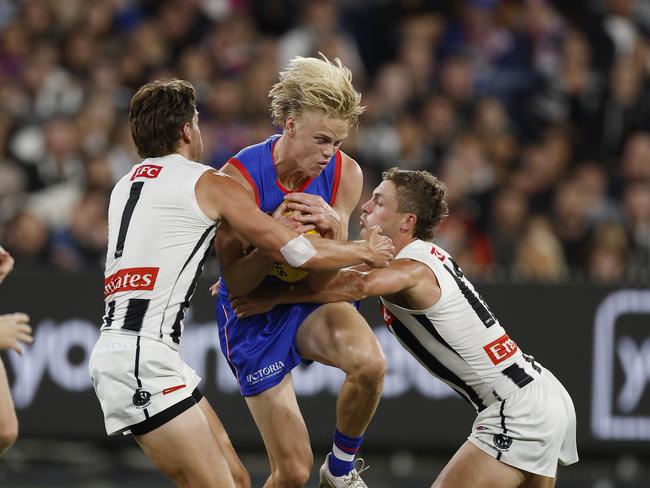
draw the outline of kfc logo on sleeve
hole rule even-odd
[[[160,173],[162,169],[162,166],[154,165],[146,164],[148,165],[142,165],[136,168],[130,180],[131,182],[136,178],[140,178],[140,177],[152,179],[157,178]]]
[[[496,365],[507,359],[516,353],[518,349],[518,347],[515,341],[509,338],[506,333],[494,341],[484,346],[484,349],[490,358],[494,365]]]
[[[104,292],[106,297],[119,292],[138,290],[153,290],[155,285],[159,269],[158,267],[144,267],[142,268],[127,268],[120,270],[106,278],[104,282]]]

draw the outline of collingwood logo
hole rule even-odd
[[[512,443],[512,438],[504,434],[495,434],[493,437],[493,442],[498,451],[507,451],[510,447]]]
[[[132,399],[133,403],[136,407],[136,408],[143,409],[147,407],[151,404],[150,397],[151,399],[151,394],[147,391],[138,388],[134,394]]]
[[[285,365],[282,361],[277,361],[250,374],[246,375],[247,382],[251,385],[255,384],[269,377],[274,376],[279,373],[283,370]]]

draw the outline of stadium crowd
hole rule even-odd
[[[232,154],[272,132],[267,92],[288,60],[297,55],[339,57],[351,69],[367,110],[342,147],[364,167],[366,193],[378,183],[382,171],[392,166],[430,170],[448,184],[451,215],[438,230],[438,243],[456,256],[467,274],[483,280],[590,281],[612,284],[650,280],[650,3],[632,0],[575,1],[525,0],[309,0],[24,0],[0,0],[0,242],[12,253],[20,270],[52,267],[71,271],[102,268],[107,238],[106,205],[114,182],[138,161],[128,128],[128,103],[135,90],[148,79],[177,77],[191,81],[197,90],[206,164],[219,168]]]

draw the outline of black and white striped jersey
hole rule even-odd
[[[195,186],[200,176],[212,168],[189,160],[178,154],[147,159],[137,165],[116,184],[111,194],[108,216],[109,235],[104,284],[105,313],[101,330],[140,335],[163,341],[177,350],[183,328],[183,318],[210,250],[215,231],[215,222],[206,216],[200,208],[196,199]]]
[[[409,310],[381,298],[383,318],[390,330],[410,353],[434,375],[445,382],[473,405],[479,412],[492,403],[504,399],[536,378],[541,370],[532,357],[524,355],[513,340],[508,336],[485,302],[464,275],[461,269],[447,252],[430,242],[415,240],[402,249],[394,259],[409,259],[421,262],[428,266],[436,276],[441,290],[441,295],[438,302],[426,310]]]

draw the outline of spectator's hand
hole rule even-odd
[[[324,238],[337,239],[341,231],[342,221],[340,216],[321,196],[305,193],[296,192],[285,195],[285,201],[289,210],[297,211],[296,220],[304,224],[313,224]]]
[[[14,264],[14,259],[5,249],[0,246],[0,284],[8,274],[12,271]]]
[[[30,344],[33,342],[32,329],[29,325],[29,316],[23,313],[14,313],[12,314],[0,315],[0,350],[12,349],[19,354],[24,353],[20,343]]]

